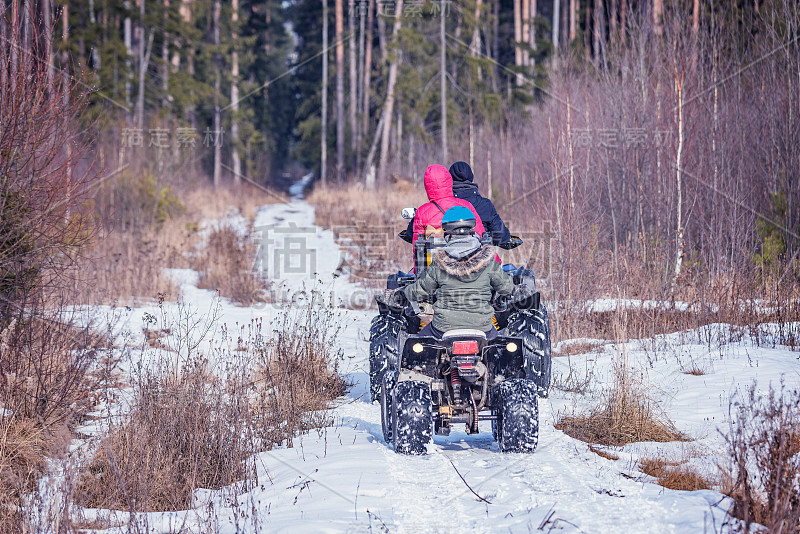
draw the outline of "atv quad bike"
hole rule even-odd
[[[399,306],[378,299],[379,315],[373,319],[370,334],[370,386],[372,399],[380,401],[384,439],[402,454],[422,454],[433,433],[447,435],[454,424],[466,424],[467,433],[477,433],[479,420],[491,420],[494,436],[503,452],[533,452],[538,440],[538,396],[547,396],[550,380],[550,332],[548,315],[537,291],[523,303],[510,303],[507,298],[496,297],[493,303],[499,337],[488,341],[484,332],[473,330],[453,330],[445,333],[441,340],[418,336],[426,318],[415,301]],[[419,238],[415,244],[415,272],[421,274],[430,262],[431,252],[446,243],[441,237]],[[505,264],[503,269],[515,282],[535,290],[535,280],[532,270]],[[415,274],[398,272],[387,279],[387,289],[401,288],[416,281]],[[518,247],[522,240],[516,237],[508,248]],[[406,209],[403,217],[412,216],[414,211]],[[402,231],[400,237],[409,241]]]

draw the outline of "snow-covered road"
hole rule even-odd
[[[679,429],[697,440],[689,443],[633,444],[613,451],[619,460],[604,459],[554,427],[558,414],[590,406],[602,389],[611,383],[613,361],[623,349],[607,343],[587,354],[554,359],[554,378],[573,372],[592,375],[592,387],[583,395],[553,390],[550,398],[540,400],[540,442],[535,454],[500,454],[487,423],[482,423],[480,435],[455,431],[448,437],[436,436],[425,457],[399,457],[382,439],[379,406],[368,401],[368,328],[373,313],[342,308],[339,342],[344,355],[342,368],[354,385],[332,410],[336,424],[295,440],[294,446],[261,453],[257,459],[260,485],[234,498],[230,492],[200,492],[195,511],[148,515],[155,531],[168,531],[182,524],[192,531],[205,532],[211,516],[220,532],[597,532],[719,532],[729,503],[715,491],[682,492],[663,488],[637,470],[637,458],[657,452],[683,458],[703,472],[713,473],[724,443],[716,428],[724,429],[730,399],[756,379],[764,389],[784,373],[797,384],[800,368],[796,354],[782,348],[756,348],[744,338],[736,343],[700,343],[694,334],[671,334],[652,344],[630,343],[625,349],[629,360],[652,386],[654,394]],[[301,201],[262,208],[254,226],[271,229],[292,224],[308,229],[306,246],[315,251],[317,269],[312,277],[286,276],[285,286],[294,291],[313,286],[342,295],[356,287],[343,277],[332,276],[341,259],[331,233],[312,226],[314,209]],[[250,318],[279,316],[280,306],[241,308],[222,302],[219,323],[243,324]],[[212,293],[194,288],[189,277],[182,289],[184,297],[200,309],[207,307]],[[681,372],[691,365],[703,367],[707,374],[695,377]]]

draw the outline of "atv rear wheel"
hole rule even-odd
[[[493,396],[494,412],[495,418],[492,423],[493,433],[502,452],[534,452],[538,443],[538,389],[534,381],[526,379],[510,379],[503,382],[497,387]]]
[[[395,452],[402,454],[419,455],[426,453],[426,445],[431,441],[433,422],[431,393],[429,385],[419,381],[404,381],[396,383],[392,391],[391,413],[392,425],[392,436]]]

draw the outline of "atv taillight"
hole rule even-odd
[[[453,343],[453,354],[478,354],[478,341],[457,341]]]

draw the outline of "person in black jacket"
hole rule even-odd
[[[449,171],[453,179],[453,193],[455,197],[469,201],[475,209],[484,225],[485,229],[491,234],[493,245],[503,247],[509,244],[511,237],[510,232],[497,212],[491,200],[480,195],[477,184],[473,184],[474,174],[469,164],[461,160],[451,165]],[[409,223],[406,235],[410,238],[413,234],[413,218]]]
[[[478,213],[487,231],[491,233],[493,244],[497,246],[507,245],[511,237],[510,232],[497,212],[491,200],[480,195],[477,184],[473,183],[474,176],[470,165],[463,161],[457,161],[451,165],[449,171],[453,179],[453,188],[454,196],[469,201]]]

